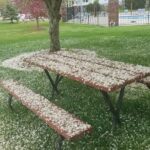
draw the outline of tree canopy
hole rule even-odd
[[[97,12],[101,11],[101,5],[100,5],[98,0],[95,0],[94,2],[87,5],[86,8],[87,12],[92,13],[94,13],[94,16],[97,16]]]
[[[50,45],[50,51],[58,51],[62,48],[60,47],[59,32],[59,22],[61,18],[60,12],[60,8],[61,6],[62,0],[12,0],[18,5],[23,6],[22,9],[22,11],[24,7],[30,8],[28,9],[30,10],[32,9],[31,13],[34,10],[34,14],[36,15],[35,11],[36,12],[40,11],[39,10],[39,6],[40,7],[44,5],[43,4],[43,1],[46,5],[47,10],[49,18],[49,30],[50,42],[51,40]],[[34,8],[33,10],[33,6],[35,6],[35,10]],[[34,2],[34,5],[29,5],[32,4],[33,4]],[[42,9],[43,11],[43,7],[42,7]],[[37,13],[40,14],[42,13]]]
[[[37,25],[38,30],[39,28],[39,19],[40,17],[44,17],[47,16],[47,12],[45,4],[43,0],[13,0],[16,5],[18,8],[20,12],[21,13],[25,14],[29,14],[34,18],[36,19]]]
[[[0,0],[0,9],[4,8],[7,2],[6,0]]]
[[[127,9],[131,9],[131,7],[132,7],[133,11],[134,10],[142,8],[146,8],[145,7],[146,0],[125,0],[125,5]],[[132,5],[132,6],[131,6],[131,5]]]
[[[17,20],[18,22],[18,13],[16,8],[12,3],[8,3],[8,5],[7,3],[5,7],[2,11],[2,13],[3,19],[7,19],[5,18],[10,19],[11,23],[13,23],[13,20]]]

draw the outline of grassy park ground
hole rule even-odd
[[[74,142],[64,142],[64,150],[136,150],[150,150],[150,92],[146,87],[138,85],[139,86],[128,86],[126,90],[122,114],[122,126],[117,131],[113,132],[111,130],[111,116],[99,91],[70,80],[64,79],[61,83],[59,88],[61,89],[61,95],[55,97],[52,101],[63,108],[79,117],[93,126],[93,132],[81,139]],[[102,56],[114,60],[122,61],[128,63],[145,65],[150,67],[150,26],[116,27],[112,28],[108,28],[96,26],[65,24],[61,24],[60,33],[61,31],[61,45],[65,48],[71,48],[88,49],[92,51],[95,51],[98,56]],[[56,135],[49,127],[19,103],[17,101],[13,102],[13,107],[15,108],[15,112],[11,112],[7,104],[8,95],[0,88],[0,149],[9,150],[53,150],[53,145]],[[0,63],[4,60],[25,52],[35,51],[49,48],[48,27],[47,23],[42,24],[42,30],[36,31],[34,27],[34,23],[10,24],[0,23]],[[50,88],[44,73],[40,73],[36,71],[30,72],[19,71],[6,68],[0,66],[0,79],[5,79],[9,78],[18,79],[25,85],[29,87],[34,91],[43,95],[50,100]],[[113,94],[114,98],[117,94]]]

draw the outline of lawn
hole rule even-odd
[[[34,91],[41,94],[66,110],[72,113],[92,125],[93,129],[92,133],[83,137],[82,139],[72,142],[65,142],[63,146],[65,150],[136,150],[150,150],[150,91],[143,86],[128,86],[126,90],[121,118],[122,118],[122,126],[117,131],[113,132],[111,130],[111,116],[99,91],[64,78],[59,87],[61,90],[61,94],[52,100],[50,93],[50,88],[44,73],[40,73],[36,71],[30,72],[19,71],[6,68],[0,67],[0,79],[6,79],[11,78],[19,80],[25,85]],[[122,61],[128,63],[145,65],[150,67],[150,26],[117,27],[111,28],[85,25],[63,24],[62,22],[60,29],[61,43],[62,47],[69,48],[67,49],[74,48],[87,49],[93,51],[95,51],[98,56],[102,56],[114,60]],[[11,112],[7,104],[8,94],[1,89],[0,90],[0,149],[9,150],[52,150],[54,149],[53,145],[56,135],[50,128],[18,102],[14,100],[13,105],[15,112]],[[42,30],[36,31],[34,23],[10,24],[0,23],[0,63],[4,60],[22,53],[40,50],[49,48],[48,27],[48,23],[42,23]],[[113,97],[117,96],[113,93]]]

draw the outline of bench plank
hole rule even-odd
[[[91,129],[91,125],[85,123],[79,119],[69,113],[68,112],[52,103],[41,95],[35,93],[29,89],[24,86],[13,80],[7,80],[3,81],[0,81],[0,85],[2,85],[4,89],[5,89],[13,96],[25,106],[30,110],[33,112],[49,125],[52,128],[66,139],[69,140],[76,138],[80,136],[86,132],[89,132]]]
[[[148,78],[145,78],[139,81],[139,82],[145,84],[149,89],[150,87],[150,77],[146,77]]]

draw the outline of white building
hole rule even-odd
[[[74,6],[84,6],[94,2],[96,0],[74,0]],[[99,0],[99,3],[103,5],[104,5],[108,4],[108,0]],[[119,0],[120,3],[122,3],[122,0]]]

